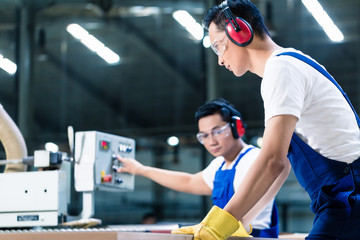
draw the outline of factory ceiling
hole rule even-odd
[[[66,127],[72,125],[76,131],[97,130],[135,138],[164,136],[172,134],[191,136],[195,135],[196,125],[193,115],[199,105],[215,97],[224,97],[230,100],[242,113],[247,124],[250,136],[260,134],[263,128],[263,108],[260,93],[260,79],[251,73],[239,78],[217,65],[217,59],[210,49],[203,47],[202,41],[194,39],[171,15],[175,10],[187,10],[200,24],[205,11],[218,1],[191,0],[40,0],[0,0],[0,54],[17,63],[17,73],[11,75],[0,69],[0,102],[19,126],[31,150],[37,148],[46,141],[66,142]],[[318,0],[345,36],[342,43],[333,43],[299,0],[258,0],[254,2],[260,9],[275,41],[283,47],[294,47],[312,56],[327,68],[348,94],[356,109],[360,111],[360,0]],[[117,64],[109,64],[83,45],[65,30],[72,22],[80,25],[121,57]]]

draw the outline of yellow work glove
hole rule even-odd
[[[230,214],[224,210],[214,205],[207,215],[200,224],[192,226],[175,229],[171,233],[178,234],[190,234],[194,235],[193,240],[224,240],[231,236],[233,233],[239,229],[239,222]],[[249,236],[245,230],[246,236]]]
[[[249,225],[249,231],[247,231],[241,222],[240,220],[239,223],[239,228],[230,236],[239,237],[251,237],[253,236],[249,235],[252,231],[252,227],[253,226]]]

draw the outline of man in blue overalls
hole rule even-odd
[[[200,224],[172,231],[181,234],[194,234],[194,240],[223,240],[230,236],[233,231],[239,227],[238,220],[246,227],[249,222],[249,213],[275,194],[285,180],[291,165],[300,184],[308,193],[311,199],[311,209],[315,215],[313,227],[306,239],[347,240],[360,239],[360,129],[360,121],[347,96],[325,68],[303,53],[291,48],[282,48],[271,39],[260,12],[249,0],[228,0],[210,9],[204,19],[204,26],[208,29],[212,48],[218,56],[218,63],[231,71],[237,76],[241,76],[248,71],[262,77],[261,90],[265,112],[265,129],[260,154],[243,181],[242,185],[222,210],[214,207]]]
[[[213,204],[220,208],[224,208],[227,203],[231,198],[236,190],[241,187],[241,182],[260,150],[251,145],[247,145],[241,138],[245,132],[245,128],[240,114],[236,109],[232,107],[230,103],[223,99],[219,99],[206,104],[200,107],[195,115],[196,121],[198,122],[199,130],[197,137],[200,143],[211,153],[215,156],[218,156],[217,152],[220,145],[220,135],[217,135],[215,130],[211,135],[205,129],[214,129],[214,126],[224,125],[232,131],[225,137],[229,139],[226,145],[229,150],[222,153],[220,157],[215,158],[206,169],[203,170],[202,175],[205,182],[212,190],[212,194]],[[252,230],[251,235],[255,237],[264,237],[277,238],[279,233],[278,216],[276,205],[273,200],[266,207],[262,213],[252,222]],[[220,120],[220,123],[214,124],[214,120]]]
[[[126,172],[146,177],[166,187],[179,191],[195,194],[208,195],[212,195],[213,202],[219,209],[223,208],[234,194],[237,189],[241,188],[241,182],[257,157],[260,149],[251,145],[246,144],[241,138],[245,132],[245,128],[242,122],[240,114],[229,102],[223,99],[219,99],[206,103],[199,108],[195,115],[199,130],[197,138],[210,154],[212,154],[215,158],[203,171],[193,174],[186,173],[161,169],[142,165],[134,159],[118,158],[124,165],[119,171]],[[253,229],[251,235],[258,237],[268,237],[277,238],[279,230],[277,209],[273,198],[266,204],[265,204],[262,211],[254,213],[254,218],[251,222]],[[237,236],[249,236],[242,227],[232,235]]]

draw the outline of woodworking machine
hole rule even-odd
[[[58,152],[52,152],[43,150],[35,151],[33,157],[27,157],[19,160],[22,164],[33,165],[35,171],[0,173],[0,191],[3,195],[0,199],[0,228],[51,226],[58,226],[67,219],[78,220],[91,218],[94,213],[94,191],[134,191],[134,176],[126,173],[118,173],[117,169],[121,166],[115,156],[120,155],[124,157],[135,158],[135,141],[132,139],[96,131],[75,132],[75,140],[71,147],[73,154]],[[71,216],[67,213],[70,202],[72,187],[76,190],[77,194],[82,194],[82,212],[77,216]],[[7,161],[6,164],[17,163],[16,161]]]

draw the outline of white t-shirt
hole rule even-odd
[[[261,85],[261,94],[264,102],[265,114],[265,125],[268,120],[274,116],[288,114],[295,116],[299,119],[295,131],[309,146],[322,155],[328,158],[344,162],[350,163],[359,158],[360,154],[360,133],[355,116],[350,106],[342,94],[329,79],[309,65],[298,59],[291,56],[276,56],[278,53],[291,51],[304,54],[289,47],[273,53],[266,63],[264,75]]]
[[[250,167],[256,159],[260,151],[260,149],[253,146],[249,145],[242,149],[242,150],[232,163],[226,168],[225,163],[222,169],[231,169],[236,161],[235,161],[241,153],[245,152],[249,147],[254,147],[253,149],[246,153],[241,159],[236,167],[236,170],[233,184],[235,189],[233,190],[235,191],[239,188],[243,179],[248,171]],[[213,184],[217,170],[218,170],[224,161],[224,157],[216,157],[208,166],[208,167],[203,170],[202,175],[205,182],[212,190],[213,188]],[[252,221],[252,227],[258,229],[262,229],[269,228],[271,221],[271,216],[273,203],[274,199],[267,204],[267,205],[263,211]]]

